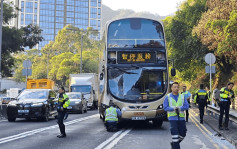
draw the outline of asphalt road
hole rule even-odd
[[[102,122],[99,118],[98,112],[96,110],[81,114],[70,114],[68,119],[65,121],[66,127],[67,137],[60,139],[56,137],[59,133],[59,130],[55,119],[52,119],[48,122],[42,122],[34,120],[28,121],[24,119],[19,119],[15,122],[9,122],[5,120],[0,121],[0,149],[69,149],[100,149],[104,148],[108,149],[112,148],[117,149],[130,149],[134,148],[139,149],[171,149],[170,145],[171,137],[169,129],[169,122],[164,122],[161,128],[157,128],[152,125],[152,123],[147,123],[139,121],[126,121],[122,123],[122,129],[117,132],[107,132]],[[198,116],[195,110],[191,110],[190,118],[190,122],[187,123],[187,130],[188,128],[187,136],[181,144],[181,148],[186,149],[234,149],[233,145],[219,137],[215,136],[215,132],[205,124],[200,125],[198,121]]]

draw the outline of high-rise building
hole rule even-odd
[[[66,25],[70,24],[79,28],[83,29],[87,29],[87,28],[92,26],[93,30],[98,30],[100,33],[101,27],[101,0],[7,0],[13,2],[18,5],[19,9],[21,9],[18,16],[18,20],[12,23],[17,23],[17,27],[21,27],[30,24],[36,24],[43,30],[42,35],[45,39],[39,45],[39,50],[51,40],[54,40],[59,30],[60,30]],[[98,38],[100,38],[98,34]]]

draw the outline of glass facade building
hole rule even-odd
[[[25,26],[29,24],[36,24],[43,30],[42,34],[45,39],[39,45],[39,50],[46,45],[49,41],[54,40],[59,30],[60,30],[66,25],[70,24],[79,28],[83,29],[87,29],[87,28],[92,26],[93,30],[98,30],[100,33],[101,27],[101,0],[18,0],[17,2],[21,10],[19,13],[18,22],[17,26],[20,27]],[[97,38],[99,40],[99,34]]]

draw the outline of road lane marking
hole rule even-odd
[[[204,130],[205,131],[210,135],[212,135],[212,133],[203,125],[199,124],[198,120],[197,119],[192,113],[191,111],[190,113],[191,117],[200,125],[198,126],[201,126]],[[225,144],[220,143],[220,144],[224,149],[228,149],[229,148],[224,145]],[[211,139],[211,138],[210,137],[210,139]]]
[[[46,130],[57,128],[58,128],[58,125],[52,125],[54,126],[50,126],[46,127],[33,130],[25,132],[15,135],[3,138],[0,139],[0,144],[1,144],[15,140],[27,137],[28,136],[29,136],[42,132]],[[98,115],[100,114],[97,114],[93,115],[86,117],[70,121],[69,121],[63,124],[67,125],[65,126],[69,125],[79,122],[93,118],[100,116]]]
[[[96,149],[101,149],[107,145],[107,144],[113,140],[125,130],[121,130],[117,132],[113,135],[113,136],[108,139],[95,148]]]
[[[0,122],[4,122],[8,120],[1,120]]]
[[[206,134],[206,132],[200,127],[193,118],[192,116],[190,116],[190,119],[193,121],[194,124],[197,126],[197,128],[199,128],[199,129],[204,135],[206,138],[208,138],[209,141],[213,144],[214,147],[217,149],[220,149],[217,144],[208,136],[208,134]],[[191,114],[190,114],[191,115]]]
[[[114,147],[119,141],[129,133],[132,129],[127,129],[129,130],[124,131],[119,137],[114,140],[108,145],[103,149],[110,149]]]

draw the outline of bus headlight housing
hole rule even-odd
[[[162,104],[160,105],[159,105],[157,109],[163,109],[163,104]]]

